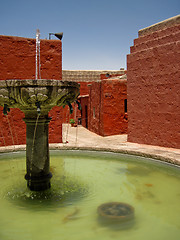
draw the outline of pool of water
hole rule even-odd
[[[0,239],[5,240],[69,240],[108,240],[112,239],[135,240],[139,240],[143,239],[150,240],[160,240],[179,239],[180,231],[180,169],[176,167],[141,157],[121,154],[103,152],[65,151],[51,151],[51,170],[53,177],[51,181],[52,185],[50,190],[39,193],[29,191],[26,186],[26,182],[24,178],[26,165],[25,160],[25,152],[10,153],[0,154]],[[126,223],[108,222],[103,222],[99,217],[97,211],[98,206],[110,202],[123,202],[129,204],[135,208],[134,219]]]

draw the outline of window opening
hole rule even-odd
[[[127,99],[124,99],[124,112],[127,113]]]
[[[95,120],[96,116],[95,111],[95,107],[93,107],[93,117]]]

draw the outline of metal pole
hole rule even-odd
[[[40,32],[38,28],[36,31],[36,72],[35,77],[36,79],[41,78],[40,69],[41,68],[40,63]]]

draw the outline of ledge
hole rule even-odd
[[[179,24],[180,24],[180,15],[176,15],[178,16],[175,16],[171,18],[165,20],[155,24],[143,29],[139,30],[138,35],[139,37],[147,35],[152,33],[156,31],[162,30],[169,27]]]
[[[180,150],[176,149],[171,149],[155,146],[136,144],[135,144],[127,142],[126,143],[122,143],[118,145],[118,147],[112,146],[114,147],[90,146],[84,146],[76,144],[65,144],[61,143],[55,144],[50,144],[49,146],[50,150],[75,150],[92,151],[96,151],[111,152],[118,153],[127,154],[149,158],[160,161],[164,163],[172,164],[176,166],[180,167]],[[20,151],[25,151],[26,149],[26,145],[13,145],[15,146],[0,147],[0,153],[4,153]]]

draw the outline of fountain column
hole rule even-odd
[[[32,118],[25,118],[24,120],[26,124],[26,166],[27,172],[25,176],[25,178],[27,181],[27,186],[31,189],[29,190],[39,191],[44,190],[50,188],[50,179],[52,175],[49,170],[49,155],[48,132],[48,126],[51,119],[46,116],[42,117]]]

